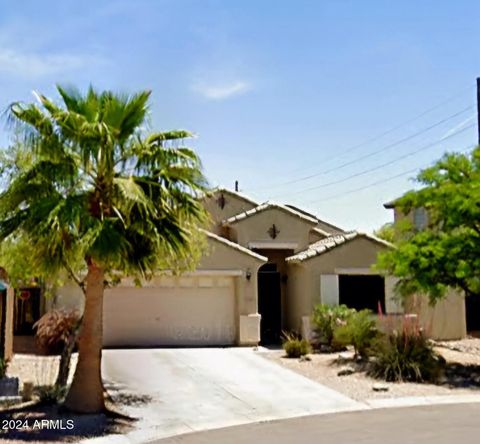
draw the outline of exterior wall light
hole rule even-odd
[[[252,273],[250,269],[247,269],[245,273],[245,276],[248,281],[250,281],[251,277],[252,277]]]

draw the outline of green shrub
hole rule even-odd
[[[306,355],[311,352],[311,347],[309,343],[306,339],[302,339],[296,335],[292,334],[284,334],[285,338],[283,342],[283,348],[286,353],[287,357],[292,358],[298,358]]]
[[[428,339],[418,325],[409,325],[404,321],[403,328],[399,331],[396,330],[382,337],[376,344],[373,351],[375,358],[368,373],[375,377],[384,379],[387,381],[434,382],[438,379],[441,374],[444,361],[434,352],[433,348]]]
[[[376,318],[370,310],[366,309],[353,313],[348,317],[343,325],[339,325],[334,331],[334,342],[340,346],[353,345],[355,351],[355,355],[363,358],[367,358],[373,345],[379,334]]]
[[[319,304],[314,307],[312,317],[313,329],[316,336],[315,341],[317,346],[325,346],[331,349],[332,351],[340,347],[335,342],[334,331],[340,326],[346,324],[347,319],[356,311],[349,308],[345,305],[331,306],[323,304]]]
[[[60,402],[64,397],[66,393],[66,388],[62,387],[60,388],[54,385],[43,385],[35,387],[34,392],[38,397],[41,403],[47,405],[56,404]]]
[[[0,358],[0,378],[1,380],[4,376],[5,377],[8,365],[8,362],[2,358]]]

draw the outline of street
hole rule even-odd
[[[324,444],[328,443],[343,444],[359,444],[363,443],[374,444],[478,444],[480,440],[480,404],[459,404],[455,405],[445,405],[373,410],[314,416],[251,424],[184,435],[153,441],[158,444],[288,444],[294,443],[311,444]]]

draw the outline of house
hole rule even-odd
[[[402,313],[403,309],[396,299],[394,293],[395,279],[382,276],[372,270],[379,252],[391,247],[389,243],[368,234],[345,230],[293,206],[269,202],[259,203],[240,193],[225,189],[218,189],[204,200],[212,219],[212,226],[205,233],[209,247],[194,272],[178,276],[162,274],[137,288],[132,279],[123,279],[119,285],[105,291],[104,308],[104,346],[175,346],[248,345],[277,343],[283,331],[296,331],[308,334],[310,316],[313,308],[317,303],[345,304],[358,309],[369,308],[376,312],[380,306],[384,313]],[[70,284],[60,288],[52,299],[42,300],[40,304],[42,312],[54,307],[81,308],[83,296],[76,284]]]
[[[424,326],[432,337],[442,339],[457,339],[465,337],[467,333],[480,332],[480,316],[477,315],[480,311],[480,297],[465,298],[464,294],[457,291],[450,290],[444,299],[431,306],[424,295],[412,295],[405,305],[405,310],[417,313],[423,326]],[[425,208],[421,207],[413,209],[406,214],[399,208],[395,200],[384,204],[384,208],[393,210],[394,214],[394,226],[402,224],[406,220],[414,230],[420,231],[425,229],[428,225],[428,213]]]

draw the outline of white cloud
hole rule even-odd
[[[210,100],[224,100],[232,97],[241,95],[246,93],[252,89],[252,85],[247,82],[243,81],[236,81],[231,83],[215,84],[215,85],[203,83],[198,83],[193,86],[192,89],[206,98]]]
[[[54,54],[29,53],[0,47],[0,73],[4,73],[22,77],[33,78],[47,76],[53,74],[75,70],[85,67],[94,63],[98,63],[99,59],[91,56],[58,53]]]

